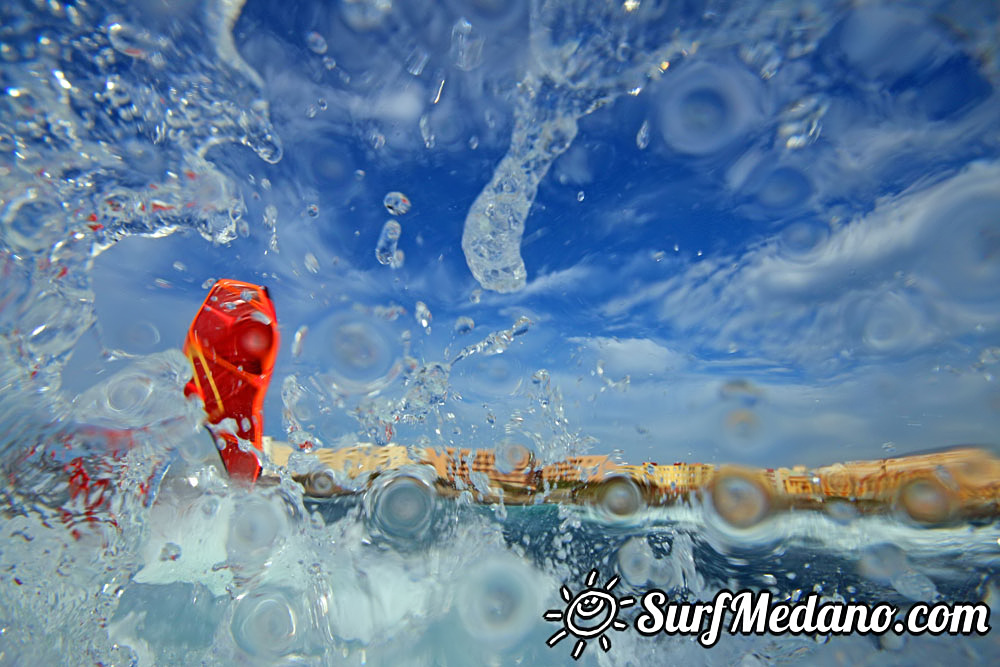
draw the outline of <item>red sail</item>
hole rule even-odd
[[[185,395],[196,394],[203,399],[209,422],[217,424],[227,419],[235,420],[235,433],[221,431],[220,453],[224,464],[231,477],[255,481],[261,472],[260,460],[253,452],[240,449],[237,437],[248,441],[258,450],[262,450],[263,417],[262,412],[263,403],[279,347],[279,335],[275,310],[266,288],[234,280],[220,280],[213,287],[189,329],[183,351],[192,364],[193,376],[185,388]]]

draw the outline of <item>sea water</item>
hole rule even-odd
[[[795,603],[814,593],[825,603],[980,603],[997,610],[1000,532],[992,520],[927,528],[894,514],[784,512],[741,530],[698,503],[648,509],[624,485],[595,505],[481,503],[483,478],[455,498],[439,497],[427,469],[391,471],[349,498],[314,501],[292,477],[316,465],[308,450],[358,445],[492,448],[502,468],[527,453],[543,464],[586,453],[609,453],[622,462],[681,461],[773,467],[899,456],[959,443],[995,446],[1000,419],[1000,193],[997,7],[989,2],[698,2],[578,0],[288,3],[242,0],[103,2],[20,0],[0,6],[0,531],[0,664],[497,664],[651,664],[988,662],[1000,653],[995,632],[980,636],[726,634],[710,649],[693,636],[638,633],[641,604],[620,607],[622,623],[578,649],[575,635],[554,643],[575,593],[592,586],[638,600],[652,588],[693,604],[741,588]],[[264,413],[266,434],[295,448],[287,467],[265,463],[265,481],[249,489],[227,478],[198,401],[183,398],[191,366],[178,349],[206,291],[220,277],[268,285],[284,336]]]

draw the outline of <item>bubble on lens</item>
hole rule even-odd
[[[928,232],[922,244],[925,260],[920,267],[953,301],[987,312],[994,312],[1000,301],[1000,291],[996,287],[1000,282],[1000,218],[995,214],[1000,206],[1000,194],[996,190],[997,169],[976,166],[951,182],[928,193],[925,205],[913,214],[918,216],[918,224]]]
[[[326,371],[323,375],[330,383],[332,389],[341,394],[352,394],[365,395],[384,388],[394,381],[402,372],[402,357],[404,350],[400,334],[385,320],[366,313],[356,311],[336,315],[313,328],[305,342],[303,356],[314,360]]]
[[[458,588],[456,596],[456,609],[463,628],[470,637],[495,649],[502,649],[518,645],[529,634],[542,613],[538,576],[527,562],[511,557],[494,557],[468,569]]]
[[[609,520],[615,521],[633,518],[645,505],[642,489],[631,477],[623,476],[613,476],[600,482],[596,487],[593,503],[600,515]]]
[[[636,588],[643,588],[651,584],[662,584],[662,580],[666,574],[665,570],[666,564],[664,560],[658,559],[646,538],[637,536],[630,538],[620,547],[616,558],[618,570],[627,583]]]
[[[495,400],[500,397],[513,395],[523,383],[525,371],[517,358],[508,353],[486,356],[476,355],[463,359],[460,364],[456,364],[451,376],[452,387],[466,399],[485,400]]]
[[[898,504],[910,519],[922,524],[939,524],[947,522],[953,518],[956,505],[954,492],[938,479],[930,477],[911,479],[901,487],[898,497]]]
[[[857,566],[860,575],[876,583],[884,585],[891,585],[892,580],[910,568],[909,562],[903,549],[897,545],[889,543],[878,543],[865,548],[859,556]]]
[[[745,138],[761,121],[764,114],[764,98],[760,82],[748,71],[740,67],[704,62],[696,62],[682,69],[676,77],[664,80],[658,100],[660,130],[667,144],[678,152],[698,156],[711,155]]]
[[[333,496],[340,488],[338,484],[333,470],[326,468],[314,470],[305,477],[303,484],[306,494],[313,497],[322,498]]]
[[[517,473],[525,471],[530,465],[533,457],[531,449],[519,442],[508,440],[504,440],[495,447],[495,466],[500,473],[507,474]]]
[[[710,485],[711,506],[717,516],[723,519],[729,526],[739,529],[748,529],[757,526],[769,516],[771,508],[770,494],[761,483],[750,475],[735,471],[720,471]]]
[[[282,590],[265,589],[253,592],[240,599],[234,610],[231,625],[231,632],[238,647],[248,655],[268,659],[273,659],[287,654],[294,650],[299,639],[300,612],[293,596]]]
[[[891,82],[926,69],[935,62],[953,51],[936,25],[904,7],[876,6],[857,7],[848,16],[839,29],[839,45],[851,65],[869,77]]]
[[[410,209],[412,205],[410,199],[402,193],[397,191],[393,191],[386,194],[383,200],[383,204],[389,213],[397,216],[406,214]]]
[[[144,375],[129,373],[120,373],[108,381],[106,392],[106,401],[108,408],[114,412],[137,413],[151,396],[153,391],[153,384],[150,378]]]
[[[814,260],[817,254],[821,252],[830,236],[830,226],[816,221],[797,221],[785,226],[778,235],[778,250],[783,258],[797,262],[808,262]]]
[[[812,182],[804,172],[792,166],[780,166],[767,173],[755,187],[754,196],[757,203],[764,209],[772,213],[785,213],[800,209],[808,204],[813,192]]]
[[[926,575],[910,568],[906,568],[893,574],[890,579],[892,587],[901,595],[913,601],[924,602],[932,602],[938,597],[938,591],[933,581]]]
[[[102,382],[81,393],[73,402],[76,418],[89,423],[98,423],[115,428],[143,428],[155,423],[175,418],[189,406],[174,394],[190,377],[190,363],[179,350],[170,350],[134,360],[127,368],[121,370]]]
[[[908,352],[932,341],[933,330],[929,318],[915,302],[916,296],[911,296],[907,293],[889,292],[884,294],[861,298],[847,304],[845,314],[848,328],[867,352],[877,354],[896,354]]]
[[[411,545],[422,543],[430,535],[437,504],[437,494],[429,482],[418,474],[398,473],[380,478],[366,493],[365,498],[366,512],[373,528],[377,533],[399,544]]]
[[[227,557],[233,562],[256,562],[266,560],[285,538],[288,532],[287,520],[275,502],[258,496],[252,496],[238,503],[231,517],[226,545]]]
[[[736,378],[725,381],[721,386],[719,390],[719,398],[728,402],[736,403],[741,407],[747,409],[753,408],[759,404],[765,395],[764,390],[753,382],[744,378]]]
[[[146,320],[132,320],[116,330],[107,332],[110,345],[120,351],[130,354],[147,354],[155,350],[161,340],[161,335],[155,324]]]
[[[832,500],[825,502],[825,510],[828,517],[837,522],[845,524],[857,518],[859,513],[856,507],[848,501],[844,500]]]
[[[905,645],[905,635],[897,635],[891,631],[879,636],[878,640],[879,648],[883,650],[895,651],[899,651],[903,649]]]

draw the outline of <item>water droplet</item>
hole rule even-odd
[[[161,561],[177,561],[181,556],[182,551],[180,546],[173,542],[169,542],[164,545],[159,557]]]
[[[423,49],[417,46],[410,53],[405,62],[406,69],[412,76],[419,77],[422,73],[429,59],[429,54]]]
[[[309,49],[313,52],[319,55],[322,55],[326,53],[328,46],[324,37],[317,32],[313,31],[308,34],[306,38],[306,42]]]
[[[432,315],[429,309],[425,303],[421,301],[417,301],[415,308],[415,318],[422,328],[423,327],[430,334],[430,324],[432,319]]]
[[[486,37],[465,18],[460,18],[454,25],[452,30],[451,57],[453,63],[460,69],[467,71],[474,69],[482,62],[482,52]]]
[[[217,513],[221,504],[219,499],[211,496],[207,496],[201,505],[201,509],[204,515],[208,517],[215,516]]]
[[[300,357],[305,337],[308,332],[308,326],[304,325],[296,330],[293,339],[292,350],[293,357]]]
[[[270,250],[277,251],[277,219],[278,213],[277,208],[273,205],[267,205],[263,214],[263,223],[271,232],[271,236],[269,244]]]
[[[459,335],[471,332],[475,326],[473,319],[466,316],[461,316],[456,321],[454,327],[454,332]]]
[[[583,202],[585,198],[585,194],[583,191],[579,191],[576,196],[577,201],[579,202]]]
[[[383,20],[393,9],[393,2],[389,0],[354,0],[347,2],[340,3],[343,20],[350,28],[360,33],[366,32],[377,28]]]
[[[644,150],[648,147],[650,140],[650,124],[648,120],[645,120],[640,127],[636,137],[636,142],[637,146],[640,150]]]
[[[108,28],[108,40],[114,49],[120,53],[138,60],[146,60],[155,66],[162,62],[163,56],[162,52],[172,46],[166,37],[154,34],[145,29],[114,21]]]
[[[390,266],[392,268],[399,268],[402,263],[402,257],[397,248],[397,244],[401,234],[401,226],[396,220],[390,219],[384,224],[377,242],[375,253],[377,261],[381,264]]]
[[[411,202],[407,196],[402,193],[397,191],[387,193],[383,200],[383,204],[390,214],[395,215],[402,215],[408,212],[411,207]]]
[[[434,147],[436,142],[432,128],[430,126],[430,120],[428,115],[424,114],[420,118],[418,125],[420,132],[426,148],[430,149]]]
[[[626,62],[630,60],[633,54],[633,48],[626,42],[622,42],[617,45],[615,55],[616,59],[621,62]]]
[[[319,270],[319,264],[317,258],[311,253],[306,253],[304,260],[305,266],[310,272],[316,274]]]
[[[314,204],[309,204],[306,209],[307,214],[311,217],[316,218],[319,214],[319,209],[318,205]]]

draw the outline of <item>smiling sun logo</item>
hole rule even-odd
[[[611,592],[619,581],[619,576],[612,577],[603,587],[595,586],[599,572],[595,569],[590,571],[586,581],[587,587],[574,596],[569,588],[563,584],[560,589],[560,595],[567,604],[565,610],[551,609],[545,612],[543,618],[548,621],[562,623],[563,627],[553,634],[546,642],[549,647],[553,647],[568,635],[573,635],[577,640],[570,655],[574,660],[578,660],[586,647],[588,640],[596,637],[601,648],[607,653],[611,647],[611,641],[605,633],[610,629],[623,632],[629,626],[616,617],[620,609],[635,604],[635,599],[630,596],[617,598]]]

